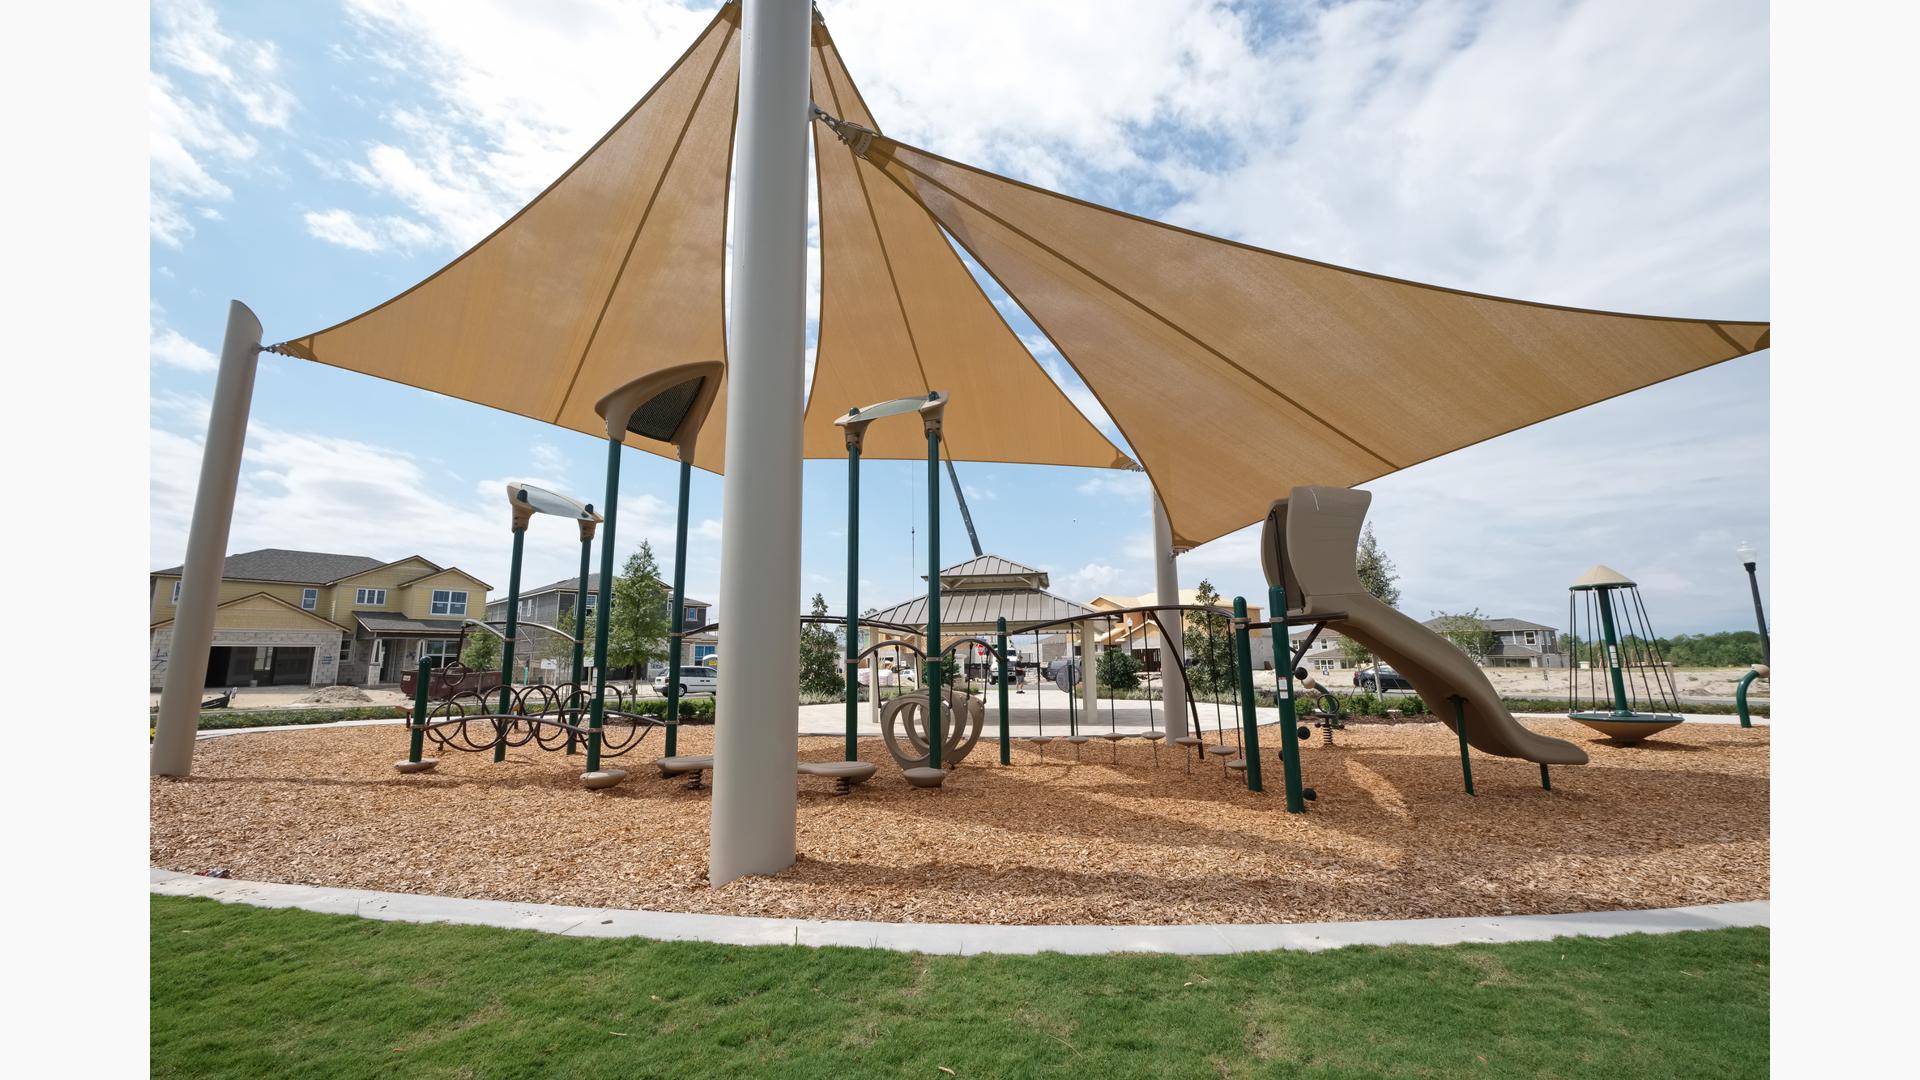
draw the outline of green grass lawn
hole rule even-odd
[[[1218,957],[941,957],[844,948],[759,947],[562,938],[533,932],[382,922],[175,898],[152,900],[152,1073],[157,1076],[651,1077],[657,1076],[954,1077],[1485,1076],[1570,1077],[1765,1076],[1768,1065],[1768,931],[1756,929],[1486,946],[1353,948],[1318,954],[1280,952]]]

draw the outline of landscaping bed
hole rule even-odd
[[[1690,723],[1637,747],[1614,747],[1571,721],[1529,725],[1587,748],[1592,764],[1553,769],[1554,791],[1541,791],[1535,764],[1474,754],[1477,799],[1462,794],[1456,739],[1442,724],[1352,727],[1323,748],[1316,730],[1302,758],[1319,798],[1306,816],[1283,813],[1280,767],[1266,755],[1267,793],[1251,794],[1211,758],[1186,775],[1176,749],[1162,746],[1156,768],[1145,742],[1123,742],[1117,767],[1106,744],[1049,747],[1045,763],[1016,741],[1013,767],[998,767],[989,737],[941,791],[910,790],[876,738],[861,741],[862,758],[882,762],[879,775],[849,798],[834,798],[826,780],[799,780],[798,864],[777,875],[708,888],[705,879],[710,792],[659,778],[647,762],[660,752],[660,735],[615,764],[634,771],[622,786],[599,794],[580,789],[581,758],[520,748],[496,765],[484,754],[444,754],[435,773],[403,777],[393,770],[406,738],[395,726],[281,731],[216,738],[199,745],[195,778],[151,781],[151,862],[187,873],[219,868],[238,878],[498,899],[754,915],[948,922],[1097,923],[1259,922],[1563,912],[1747,900],[1768,895],[1768,730]],[[839,739],[801,738],[803,760],[837,759]],[[683,729],[680,753],[709,752],[711,728]]]

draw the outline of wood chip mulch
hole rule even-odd
[[[1285,814],[1275,728],[1263,730],[1267,793],[1250,794],[1211,757],[1185,775],[1177,749],[1162,746],[1156,768],[1145,742],[1122,742],[1118,767],[1106,742],[1049,746],[1046,763],[1016,740],[1013,767],[1001,767],[989,736],[941,791],[909,789],[878,739],[862,741],[862,759],[881,762],[879,775],[849,798],[835,798],[826,779],[799,778],[798,863],[780,874],[709,889],[705,880],[710,793],[657,777],[658,738],[614,764],[632,771],[620,788],[588,793],[577,782],[581,759],[522,748],[496,766],[487,754],[444,754],[435,773],[401,777],[391,765],[405,754],[400,727],[297,730],[216,738],[199,744],[195,778],[151,784],[151,862],[188,873],[224,869],[234,878],[531,902],[782,917],[1036,924],[1274,922],[1571,912],[1764,899],[1769,879],[1769,730],[1689,723],[1633,748],[1610,745],[1576,723],[1530,722],[1530,727],[1586,746],[1593,763],[1553,769],[1553,791],[1540,790],[1537,765],[1474,754],[1477,799],[1463,795],[1455,738],[1442,724],[1354,727],[1324,748],[1317,728],[1303,756],[1307,783],[1319,792],[1307,815]],[[836,760],[838,739],[800,738],[802,760]],[[712,728],[682,730],[680,753],[709,753]]]

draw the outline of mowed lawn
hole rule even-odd
[[[1558,1077],[1765,1076],[1768,1065],[1768,931],[1754,929],[1484,946],[1353,948],[1318,954],[1279,952],[1218,957],[944,957],[842,948],[759,947],[566,938],[526,931],[393,923],[173,898],[152,900],[152,1069],[154,1076],[313,1077],[926,1077]]]

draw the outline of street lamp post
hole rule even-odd
[[[1770,636],[1757,579],[1757,561],[1758,551],[1750,542],[1743,542],[1737,550],[1739,556],[1748,576],[1763,656],[1763,663],[1770,665]]]

